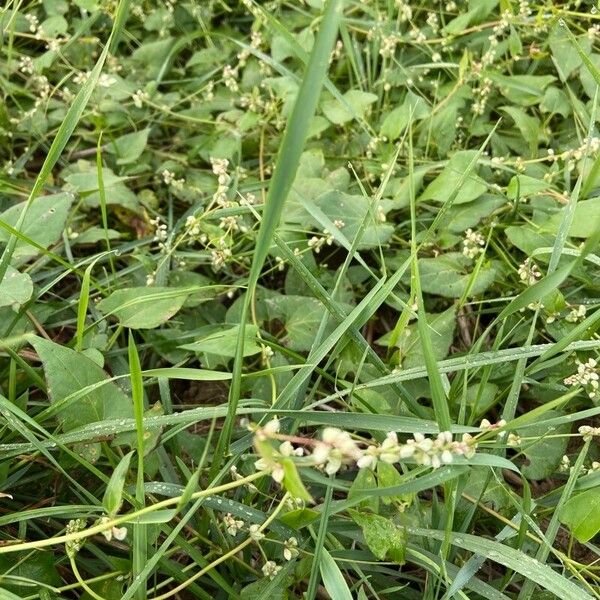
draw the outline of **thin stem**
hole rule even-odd
[[[149,600],[165,600],[181,591],[219,564],[227,560],[242,550],[254,541],[253,537],[249,537],[238,545],[203,568],[187,580],[175,588],[164,594],[150,598]],[[279,504],[273,512],[258,529],[259,532],[264,531],[277,516],[283,508],[290,493],[286,493]]]
[[[29,549],[40,548],[73,541],[89,537],[103,532],[121,524],[131,522],[141,516],[179,503],[181,496],[177,496],[145,507],[132,513],[116,517],[113,519],[91,527],[85,530],[48,539],[5,546],[0,546],[0,554],[23,551]],[[233,489],[252,482],[267,475],[263,472],[258,472],[239,480],[204,490],[196,492],[190,497],[190,501]]]

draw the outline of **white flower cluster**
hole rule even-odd
[[[474,89],[473,92],[477,98],[471,106],[472,112],[476,115],[481,115],[484,113],[487,102],[492,90],[492,80],[489,78],[484,78],[481,82],[478,88]],[[484,57],[492,51],[488,51]]]
[[[222,217],[219,222],[219,227],[229,232],[232,231],[238,231],[247,229],[243,226],[240,226],[238,219],[240,219],[234,215],[229,215],[231,216]]]
[[[239,75],[238,70],[230,65],[225,65],[222,72],[222,78],[225,85],[230,91],[235,92],[239,92],[239,85],[237,80]]]
[[[584,388],[588,395],[592,400],[598,397],[598,388],[600,376],[597,368],[598,364],[595,359],[590,358],[585,362],[577,361],[577,372],[564,380],[565,385],[577,386],[580,385]]]
[[[227,193],[229,190],[229,185],[231,181],[231,178],[228,173],[229,162],[228,159],[211,158],[210,159],[213,173],[218,177],[218,187],[213,197],[213,201],[217,203],[220,206],[224,207],[228,206]]]
[[[528,257],[518,268],[518,273],[520,280],[524,283],[529,286],[533,285],[541,278],[542,274],[536,264]]]
[[[577,373],[574,374],[564,379],[564,384],[572,386],[583,386],[591,399],[596,399],[599,395],[599,382],[600,376],[597,367],[597,362],[595,359],[591,358],[584,363],[580,361],[577,361]]]
[[[460,441],[453,440],[451,432],[441,432],[434,438],[425,437],[422,433],[416,433],[404,443],[399,442],[396,432],[389,432],[382,443],[361,448],[348,432],[334,427],[325,427],[322,432],[321,441],[315,442],[311,454],[307,456],[303,464],[321,469],[329,475],[335,474],[345,465],[355,465],[361,468],[375,468],[378,461],[391,464],[410,459],[418,464],[435,468],[451,463],[455,456],[473,457],[476,449],[476,441],[468,434],[464,434]],[[258,470],[269,472],[275,481],[281,482],[284,476],[283,467],[278,463],[278,458],[294,456],[304,456],[303,447],[295,448],[287,440],[280,445],[278,452],[269,457],[263,457],[254,464]],[[256,436],[263,441],[276,435],[279,430],[279,420],[273,419],[262,428],[256,431]]]
[[[154,236],[153,240],[162,244],[166,240],[168,236],[168,229],[166,224],[162,222],[161,218],[158,215],[155,219],[151,219],[150,223],[154,228]]]
[[[547,155],[546,160],[552,163],[562,160],[566,162],[567,171],[572,171],[576,168],[576,163],[588,155],[596,155],[600,150],[600,137],[595,136],[590,138],[584,138],[581,144],[578,148],[566,150],[559,154],[556,154],[552,148],[547,149]]]
[[[124,540],[127,534],[127,527],[114,527],[105,530],[101,532],[107,541],[111,541],[113,537],[117,540],[120,541]],[[111,519],[107,516],[103,516],[96,524],[104,524],[110,522]]]
[[[85,529],[87,524],[85,519],[80,518],[71,520],[67,523],[65,531],[66,535],[70,535],[75,534]],[[85,542],[85,538],[74,539],[66,542],[65,547],[68,556],[72,558],[76,555],[83,546]]]
[[[412,17],[412,9],[409,2],[407,2],[404,0],[396,0],[396,5],[398,8],[399,17],[401,22],[405,22],[409,21]]]
[[[167,169],[164,169],[161,174],[163,181],[166,185],[171,187],[177,190],[182,190],[185,184],[185,179],[176,177],[175,173]]]
[[[258,31],[252,31],[251,34],[250,48],[255,49],[260,49],[263,42],[262,34]],[[247,61],[251,54],[251,50],[248,48],[243,48],[237,55],[238,63],[238,67],[244,67]],[[236,71],[237,74],[237,68]]]
[[[485,245],[485,237],[481,234],[469,228],[465,231],[465,236],[462,242],[463,246],[462,252],[464,256],[470,259],[474,259],[483,252],[483,248]]]
[[[330,246],[333,244],[334,238],[332,234],[326,229],[323,232],[323,236],[312,236],[308,241],[308,247],[314,250],[314,252],[318,254],[322,248],[326,245]]]
[[[586,305],[577,305],[579,306],[572,307],[570,312],[565,318],[566,322],[576,323],[581,321],[585,319],[587,311]]]
[[[204,244],[207,240],[207,236],[205,234],[201,234],[201,218],[197,216],[193,215],[189,215],[186,219],[185,226],[185,234],[192,238],[199,238],[200,242]]]
[[[133,105],[137,108],[142,108],[144,103],[149,99],[148,93],[143,90],[139,89],[132,94]]]
[[[584,441],[589,442],[595,437],[600,436],[600,427],[580,426],[578,430]]]
[[[29,25],[29,31],[32,33],[37,33],[39,25],[39,20],[37,16],[31,13],[27,13],[26,15],[25,13],[25,18],[27,21]]]
[[[20,59],[18,69],[20,72],[31,76],[34,72],[34,63],[31,57],[27,55],[23,55]]]
[[[211,261],[212,267],[215,272],[220,270],[223,266],[233,255],[231,249],[227,245],[227,243],[224,238],[219,238],[218,243],[219,247],[211,251]]]
[[[265,563],[261,569],[264,576],[272,580],[282,568],[282,567],[278,565],[273,561],[270,560],[265,562]]]
[[[235,519],[231,514],[232,513],[227,513],[222,519],[225,526],[226,530],[231,536],[235,536],[238,532],[243,529],[244,525],[244,521]]]

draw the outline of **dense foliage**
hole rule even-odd
[[[376,598],[600,598],[597,534],[600,530],[599,378],[600,264],[599,13],[592,3],[500,0],[413,2],[407,0],[185,1],[8,0],[1,12],[0,109],[0,598],[164,599],[169,598]]]

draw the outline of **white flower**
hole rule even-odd
[[[288,562],[299,555],[298,546],[298,542],[295,537],[291,537],[284,542],[284,557]]]
[[[237,520],[230,514],[232,513],[227,513],[223,518],[223,522],[225,526],[227,531],[231,536],[235,536],[238,532],[244,526],[244,522],[241,520]]]
[[[279,452],[281,456],[286,457],[290,457],[295,456],[300,457],[304,455],[304,450],[302,447],[294,448],[290,442],[286,440],[279,447]]]
[[[600,436],[600,428],[596,427],[586,426],[581,426],[578,430],[582,437],[584,441],[588,442],[592,440],[594,436]]]
[[[114,527],[105,530],[101,532],[107,541],[111,541],[113,537],[117,540],[120,541],[124,540],[127,534],[127,527]],[[110,517],[104,516],[99,520],[98,524],[102,524],[102,525],[111,521]]]
[[[275,416],[261,429],[267,436],[275,434],[279,432],[280,428],[280,422],[276,416]]]
[[[465,237],[462,242],[463,246],[463,250],[462,251],[463,255],[470,259],[473,259],[483,252],[483,246],[485,246],[485,239],[483,235],[468,228],[465,233]]]
[[[263,565],[262,570],[264,576],[270,578],[268,579],[273,579],[282,568],[282,567],[277,565],[274,561],[268,561]]]
[[[140,89],[139,89],[132,95],[132,99],[135,107],[139,108],[143,108],[143,103],[148,100],[149,96],[146,92]]]
[[[541,278],[542,274],[536,264],[528,257],[518,268],[518,274],[521,281],[530,286],[533,285]]]
[[[508,436],[507,441],[507,446],[512,447],[516,447],[521,445],[522,444],[522,440],[520,436],[516,434],[511,432]]]
[[[566,321],[574,323],[581,321],[585,318],[587,311],[586,305],[578,305],[577,307],[573,307],[570,312],[565,318]]]
[[[249,535],[251,539],[257,542],[258,541],[262,540],[265,536],[260,530],[260,526],[257,524],[252,524],[249,528]]]
[[[563,472],[567,472],[570,471],[571,465],[569,457],[567,455],[563,455],[561,462],[559,466],[559,471]]]
[[[393,432],[389,432],[381,445],[380,459],[384,462],[391,464],[397,462],[401,457],[402,449],[398,441],[397,433]]]
[[[263,457],[257,460],[254,464],[254,466],[258,471],[262,471],[270,474],[274,481],[278,483],[282,482],[285,475],[284,469],[280,463],[273,459],[268,459]]]
[[[599,388],[600,376],[597,369],[597,360],[590,358],[588,361],[584,363],[577,361],[577,373],[564,379],[565,385],[576,386],[581,385],[586,391],[591,399],[595,399],[599,394]]]
[[[374,469],[377,463],[380,453],[380,449],[376,446],[369,446],[364,452],[362,456],[358,460],[356,465],[360,468],[367,468]]]

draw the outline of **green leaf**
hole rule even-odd
[[[423,98],[415,94],[409,90],[406,95],[403,104],[390,112],[385,118],[381,126],[381,135],[386,137],[391,140],[396,140],[410,123],[426,118],[431,112],[429,107]]]
[[[532,442],[527,441],[523,443],[522,451],[529,460],[529,464],[522,467],[521,471],[528,479],[537,480],[543,479],[551,475],[558,466],[566,451],[569,439],[566,435],[570,432],[570,424],[555,427],[549,436],[547,429],[544,425],[529,427],[524,433],[528,438],[541,438]],[[551,410],[546,413],[547,418],[559,417],[561,413]]]
[[[261,579],[250,584],[244,587],[240,590],[240,598],[247,600],[263,600],[267,598],[270,600],[286,600],[289,598],[288,589],[292,583],[289,577],[276,577],[272,580],[265,578]]]
[[[39,197],[35,200],[27,211],[20,229],[21,233],[41,246],[47,248],[59,239],[63,231],[74,196],[68,192]],[[19,240],[16,245],[12,260],[12,264],[21,264],[40,253],[37,249],[23,240]],[[16,226],[25,208],[25,203],[19,203],[0,214],[0,220],[12,227]],[[7,242],[11,235],[4,229],[0,229],[0,243]]]
[[[573,72],[581,67],[582,60],[578,53],[573,51],[573,47],[566,32],[564,27],[556,24],[553,29],[548,41],[555,67],[562,82],[566,82]],[[579,44],[585,44],[587,52],[591,52],[591,44],[587,34],[578,38]]]
[[[143,428],[143,440],[144,456],[148,455],[156,446],[160,438],[162,431],[162,427]],[[136,448],[138,443],[137,436],[137,432],[129,432],[117,435],[114,440],[113,445],[125,445],[132,449]],[[144,422],[149,418],[163,415],[164,411],[162,406],[158,401],[147,410],[143,412]]]
[[[512,106],[504,106],[500,108],[509,115],[514,121],[517,127],[521,133],[525,141],[528,143],[531,156],[537,156],[537,151],[538,143],[540,135],[540,124],[539,119],[526,113],[524,109]]]
[[[569,228],[568,235],[579,238],[588,238],[600,229],[600,197],[590,199],[578,202],[575,208],[571,226]],[[548,232],[554,234],[558,232],[563,215],[559,212],[552,216],[541,228],[543,233]]]
[[[61,585],[61,579],[57,570],[55,556],[48,552],[40,552],[32,553],[20,552],[10,556],[0,556],[0,578],[3,586],[0,590],[0,600],[20,600],[34,591],[38,592],[43,589],[42,585],[32,587],[30,582],[36,582],[44,585],[57,587]],[[9,575],[15,578],[23,578],[24,582],[16,579],[10,580]]]
[[[269,318],[281,320],[285,326],[286,334],[282,341],[289,348],[296,351],[308,351],[312,347],[324,313],[324,306],[314,298],[301,296],[285,295],[265,299],[265,305],[269,311]],[[327,332],[331,332],[331,326]]]
[[[584,543],[592,539],[600,530],[600,488],[594,487],[574,496],[567,501],[562,508],[559,515],[560,521],[567,526],[579,542]]]
[[[401,485],[403,482],[402,476],[394,465],[382,461],[378,461],[376,469],[377,475],[377,488],[393,488]],[[401,495],[383,496],[381,501],[385,504],[390,504],[394,502],[408,502],[412,499],[411,495],[405,494],[407,495]]]
[[[440,174],[429,184],[418,199],[418,202],[433,200],[443,203],[447,202],[460,182],[462,176],[477,153],[476,151],[457,151],[451,158]],[[487,186],[476,174],[476,168],[472,173],[460,187],[456,193],[455,205],[470,202],[478,198],[487,190]]]
[[[476,202],[453,206],[448,210],[446,219],[444,221],[445,228],[451,232],[457,233],[463,235],[466,229],[476,227],[481,220],[489,215],[495,210],[506,203],[506,199],[500,196],[494,196],[487,194],[483,194]]]
[[[496,72],[491,71],[486,74],[499,87],[500,93],[512,103],[521,106],[530,106],[538,103],[543,97],[545,88],[557,79],[553,76],[549,75],[514,75],[506,76]]]
[[[404,564],[405,560],[406,542],[406,533],[404,528],[396,524],[387,518],[377,515],[359,512],[351,509],[349,512],[352,518],[361,528],[367,545],[373,554],[380,560],[391,560],[400,564]]]
[[[31,297],[33,293],[33,283],[30,277],[27,273],[21,273],[12,267],[8,267],[4,280],[0,286],[0,307],[9,306],[16,308],[28,301]]]
[[[353,482],[348,493],[348,499],[352,500],[354,498],[359,496],[364,498],[358,506],[372,511],[377,514],[379,507],[379,502],[377,496],[365,495],[365,491],[376,489],[377,485],[373,471],[367,468],[360,469]]]
[[[142,153],[146,146],[150,129],[147,128],[142,130],[124,135],[114,140],[108,147],[108,151],[116,155],[117,159],[117,164],[123,165],[133,163]]]
[[[371,93],[358,90],[349,90],[343,96],[344,102],[334,99],[326,100],[322,103],[321,107],[325,116],[333,123],[339,125],[343,124],[355,118],[363,118],[369,106],[377,100],[377,95]]]
[[[294,462],[290,458],[285,458],[280,461],[284,471],[284,477],[282,483],[283,487],[295,498],[299,498],[307,502],[312,502],[312,498],[304,485]]]
[[[133,329],[149,329],[157,327],[167,321],[179,311],[187,298],[195,290],[190,288],[141,287],[117,290],[97,304],[97,308],[105,317],[112,316],[117,317],[123,326]]]
[[[456,307],[452,306],[442,313],[427,313],[427,319],[435,360],[443,360],[447,355],[454,336],[454,332],[456,324]],[[397,341],[396,346],[399,351],[399,362],[405,369],[425,365],[425,358],[418,330],[418,325],[414,323],[404,328]],[[381,345],[388,345],[391,333],[390,331],[375,342]]]
[[[319,196],[314,203],[334,225],[328,229],[336,239],[337,234],[335,225],[336,221],[343,223],[338,230],[349,242],[353,241],[362,225],[366,215],[370,210],[373,217],[369,218],[357,248],[360,249],[376,247],[386,243],[390,238],[394,230],[393,225],[381,221],[376,215],[378,207],[374,206],[370,199],[361,195],[352,195],[337,191],[332,191]],[[307,207],[311,206],[307,202]]]
[[[86,393],[73,402],[60,407],[57,413],[64,429],[68,430],[91,423],[108,419],[132,417],[132,408],[130,399],[113,382],[105,382],[108,378],[105,372],[94,362],[82,354],[48,340],[36,337],[31,342],[42,362],[48,385],[48,393],[53,404],[57,403],[87,387],[102,382],[106,383]]]
[[[239,324],[232,327],[224,325],[218,327],[210,326],[211,333],[192,343],[179,346],[180,348],[197,352],[202,352],[230,358],[235,356],[237,340],[240,330]],[[257,341],[258,328],[254,325],[246,325],[244,332],[244,356],[251,356],[261,352],[261,348]]]
[[[55,15],[48,18],[41,23],[39,27],[39,34],[47,38],[54,38],[66,34],[68,29],[68,24],[65,18],[59,15]]]
[[[469,288],[469,297],[476,296],[482,293],[493,284],[497,274],[496,268],[491,263],[484,263],[479,270],[471,284],[471,277],[472,261],[460,253],[452,252],[433,258],[423,258],[418,260],[421,279],[421,285],[424,292],[451,298],[461,298]]]
[[[122,504],[123,489],[128,472],[133,450],[122,458],[117,466],[114,470],[106,487],[102,502],[108,516],[113,517],[118,513]]]
[[[307,526],[313,522],[319,517],[319,513],[312,509],[303,508],[292,510],[282,515],[279,520],[283,523],[294,529],[299,530]]]
[[[560,573],[558,573],[522,551],[498,542],[469,534],[451,532],[450,536],[451,542],[455,546],[486,557],[493,561],[517,572],[555,594],[560,600],[587,600],[593,598],[584,589]],[[420,536],[431,537],[440,541],[446,539],[448,534],[444,531],[432,530],[424,528],[410,528],[410,532]]]
[[[321,548],[321,558],[319,566],[324,586],[331,600],[352,600],[352,596],[347,584],[337,564],[329,552],[325,548]]]
[[[549,183],[542,179],[539,179],[521,174],[519,174],[512,177],[507,188],[507,197],[513,200],[520,198],[524,198],[538,194],[547,190],[551,187]]]

